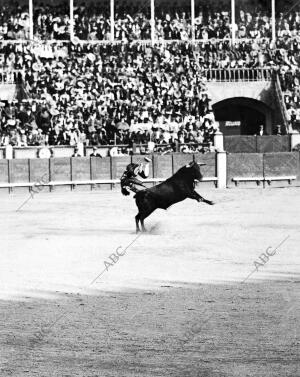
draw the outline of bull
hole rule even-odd
[[[134,197],[139,211],[135,217],[136,225],[136,233],[140,232],[139,222],[141,223],[142,231],[145,232],[144,220],[153,212],[158,208],[165,209],[165,210],[172,205],[188,198],[192,199],[212,205],[214,204],[212,201],[205,199],[195,191],[195,181],[200,181],[203,177],[200,170],[200,166],[206,164],[200,163],[192,162],[178,170],[174,175],[163,182],[153,187],[142,190],[136,193]]]

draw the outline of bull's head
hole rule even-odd
[[[185,166],[189,169],[191,169],[190,171],[194,179],[194,180],[201,181],[203,177],[200,170],[200,166],[203,166],[207,164],[203,163],[198,163],[194,161]]]

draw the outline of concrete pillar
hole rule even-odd
[[[224,151],[224,137],[222,132],[218,131],[217,131],[214,136],[214,146],[217,150],[221,152]]]
[[[151,38],[152,46],[155,42],[155,33],[156,35],[155,28],[155,4],[154,0],[151,0],[150,4],[151,6],[151,18],[150,22],[151,26]]]
[[[34,35],[33,22],[33,0],[29,0],[29,24],[30,22],[29,29],[29,39],[32,40],[33,40]]]
[[[13,159],[13,148],[10,144],[6,146],[5,149],[5,159]]]
[[[298,133],[292,133],[290,134],[291,140],[291,150],[298,144],[300,144],[300,134]]]
[[[217,188],[221,188],[222,189],[226,188],[227,182],[227,156],[226,152],[222,151],[224,152],[217,152],[217,176],[218,180],[217,184]]]
[[[85,156],[84,145],[82,142],[78,142],[77,145],[79,154],[81,154],[79,155],[83,157]]]
[[[195,0],[191,0],[191,19],[192,35],[192,41],[195,41]]]
[[[272,13],[271,17],[272,21],[272,42],[274,43],[276,40],[276,26],[275,9],[275,0],[272,0],[271,5]]]
[[[74,5],[73,0],[70,0],[69,6],[70,16],[70,40],[73,41],[74,39]]]
[[[236,30],[235,13],[235,0],[231,0],[231,19],[232,35],[232,44],[236,43],[235,42],[236,36]]]
[[[111,42],[113,42],[115,37],[114,38],[115,29],[114,31],[115,27],[114,20],[115,19],[114,12],[114,0],[111,0],[110,3],[110,22],[111,26],[110,24],[111,29],[110,34],[110,38]]]

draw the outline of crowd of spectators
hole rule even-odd
[[[280,75],[281,87],[283,91],[285,105],[287,110],[288,119],[290,120],[291,125],[291,129],[300,131],[300,78],[299,59],[299,55],[298,58],[292,60],[283,64],[280,69]]]
[[[116,40],[128,41],[135,40],[146,40],[151,38],[150,11],[150,1],[142,3],[138,1],[123,0],[115,2],[115,25],[114,32]],[[107,40],[111,39],[110,9],[108,0],[98,0],[92,3],[79,1],[74,3],[74,32],[79,39],[88,40]],[[174,40],[187,40],[192,38],[193,32],[191,25],[191,14],[189,1],[174,2],[160,1],[155,4],[155,31],[157,39]],[[223,39],[231,37],[231,19],[230,2],[223,0],[207,2],[196,2],[194,38],[205,40],[213,38]],[[64,40],[69,39],[70,15],[69,1],[46,2],[34,1],[34,37],[40,39],[53,39]],[[255,39],[271,37],[271,12],[269,4],[259,1],[243,2],[236,3],[236,37]],[[4,1],[0,14],[0,39],[19,39],[29,38],[29,17],[27,4],[22,6],[14,1],[10,2]],[[276,17],[276,28],[278,38],[295,37],[299,34],[300,26],[300,14],[294,6],[292,12],[285,12],[282,6]]]
[[[28,44],[3,44],[0,48],[5,66],[11,69],[21,70],[28,98],[13,104],[2,103],[1,129],[2,135],[1,144],[27,145],[60,144],[74,145],[80,141],[87,145],[145,143],[152,141],[158,144],[178,143],[209,143],[218,128],[214,120],[209,94],[206,89],[204,71],[212,68],[253,67],[269,67],[279,71],[287,108],[294,109],[299,107],[299,58],[300,44],[288,39],[277,43],[275,50],[266,40],[258,44],[242,41],[233,46],[228,41],[202,43],[196,51],[192,43],[173,43],[165,45],[144,46],[136,43],[99,45],[61,42],[53,45]],[[295,123],[299,119],[290,114]],[[9,124],[13,118],[15,123]]]
[[[167,47],[159,45],[147,47],[138,44],[104,45],[86,45],[67,43],[62,43],[48,48],[43,48],[29,44],[3,45],[0,51],[4,54],[5,64],[12,68],[23,70],[23,81],[29,98],[12,104],[2,103],[1,129],[3,136],[1,142],[3,146],[8,142],[18,145],[45,144],[57,145],[61,144],[74,145],[79,142],[89,145],[138,143],[143,144],[153,140],[156,144],[183,143],[210,143],[217,128],[206,87],[198,61],[194,56],[193,46],[189,44],[179,45],[175,43]]]
[[[277,30],[279,38],[274,46],[269,38],[271,34],[271,21],[267,13],[258,8],[254,16],[245,8],[237,13],[238,37],[252,40],[240,40],[234,45],[226,38],[230,36],[230,13],[222,10],[227,8],[221,1],[216,8],[203,6],[196,14],[195,25],[195,38],[205,40],[196,46],[189,42],[192,30],[189,9],[182,6],[180,12],[163,4],[157,7],[156,18],[156,38],[161,39],[179,39],[184,42],[164,44],[158,43],[152,46],[135,43],[135,39],[149,39],[151,34],[149,10],[141,9],[138,5],[116,2],[115,38],[124,42],[117,44],[81,44],[79,40],[110,39],[110,22],[108,5],[89,7],[82,4],[75,8],[75,33],[79,39],[75,41],[52,44],[42,43],[43,39],[69,39],[69,19],[67,3],[55,5],[41,4],[35,6],[34,19],[34,29],[40,40],[33,43],[0,43],[0,64],[6,69],[20,70],[26,94],[21,101],[0,103],[1,145],[75,145],[81,143],[88,145],[125,144],[154,142],[163,145],[211,143],[218,127],[214,119],[209,94],[206,89],[205,72],[210,69],[269,67],[278,71],[289,116],[295,128],[300,120],[299,52],[300,41],[297,35],[300,23],[300,13],[296,12],[278,15]],[[28,14],[25,8],[13,4],[2,7],[0,15],[0,39],[15,39],[17,34],[23,39],[28,37]]]
[[[69,26],[70,28],[69,6],[67,2],[63,2],[52,5],[45,3],[40,3],[35,4],[34,9],[33,20],[34,34],[35,38],[47,40],[47,39],[58,40],[66,40],[70,38]]]
[[[8,2],[6,3],[1,3],[0,14],[0,39],[29,39],[29,22],[28,5],[24,6],[19,5],[15,2]]]

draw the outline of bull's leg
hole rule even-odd
[[[136,229],[138,233],[140,230],[139,226],[139,222],[140,220],[142,231],[146,233],[146,229],[144,225],[144,221],[156,208],[155,204],[154,204],[152,199],[151,201],[151,196],[148,195],[147,190],[144,190],[137,193],[136,198],[136,202],[139,212],[137,216],[136,217]]]
[[[144,218],[141,218],[141,223],[142,231],[145,232],[146,232],[146,229],[144,225]]]
[[[140,213],[139,213],[135,216],[136,226],[136,233],[139,233],[140,231],[139,225],[140,217]]]
[[[140,219],[141,223],[142,231],[145,232],[147,231],[144,225],[144,221],[153,211],[154,213],[155,208],[153,208],[149,207],[145,209],[141,212],[140,213]]]
[[[198,201],[198,202],[202,202],[206,203],[210,205],[214,205],[214,202],[206,199],[204,198],[199,194],[195,191],[193,191],[189,197],[192,199],[194,199]]]

